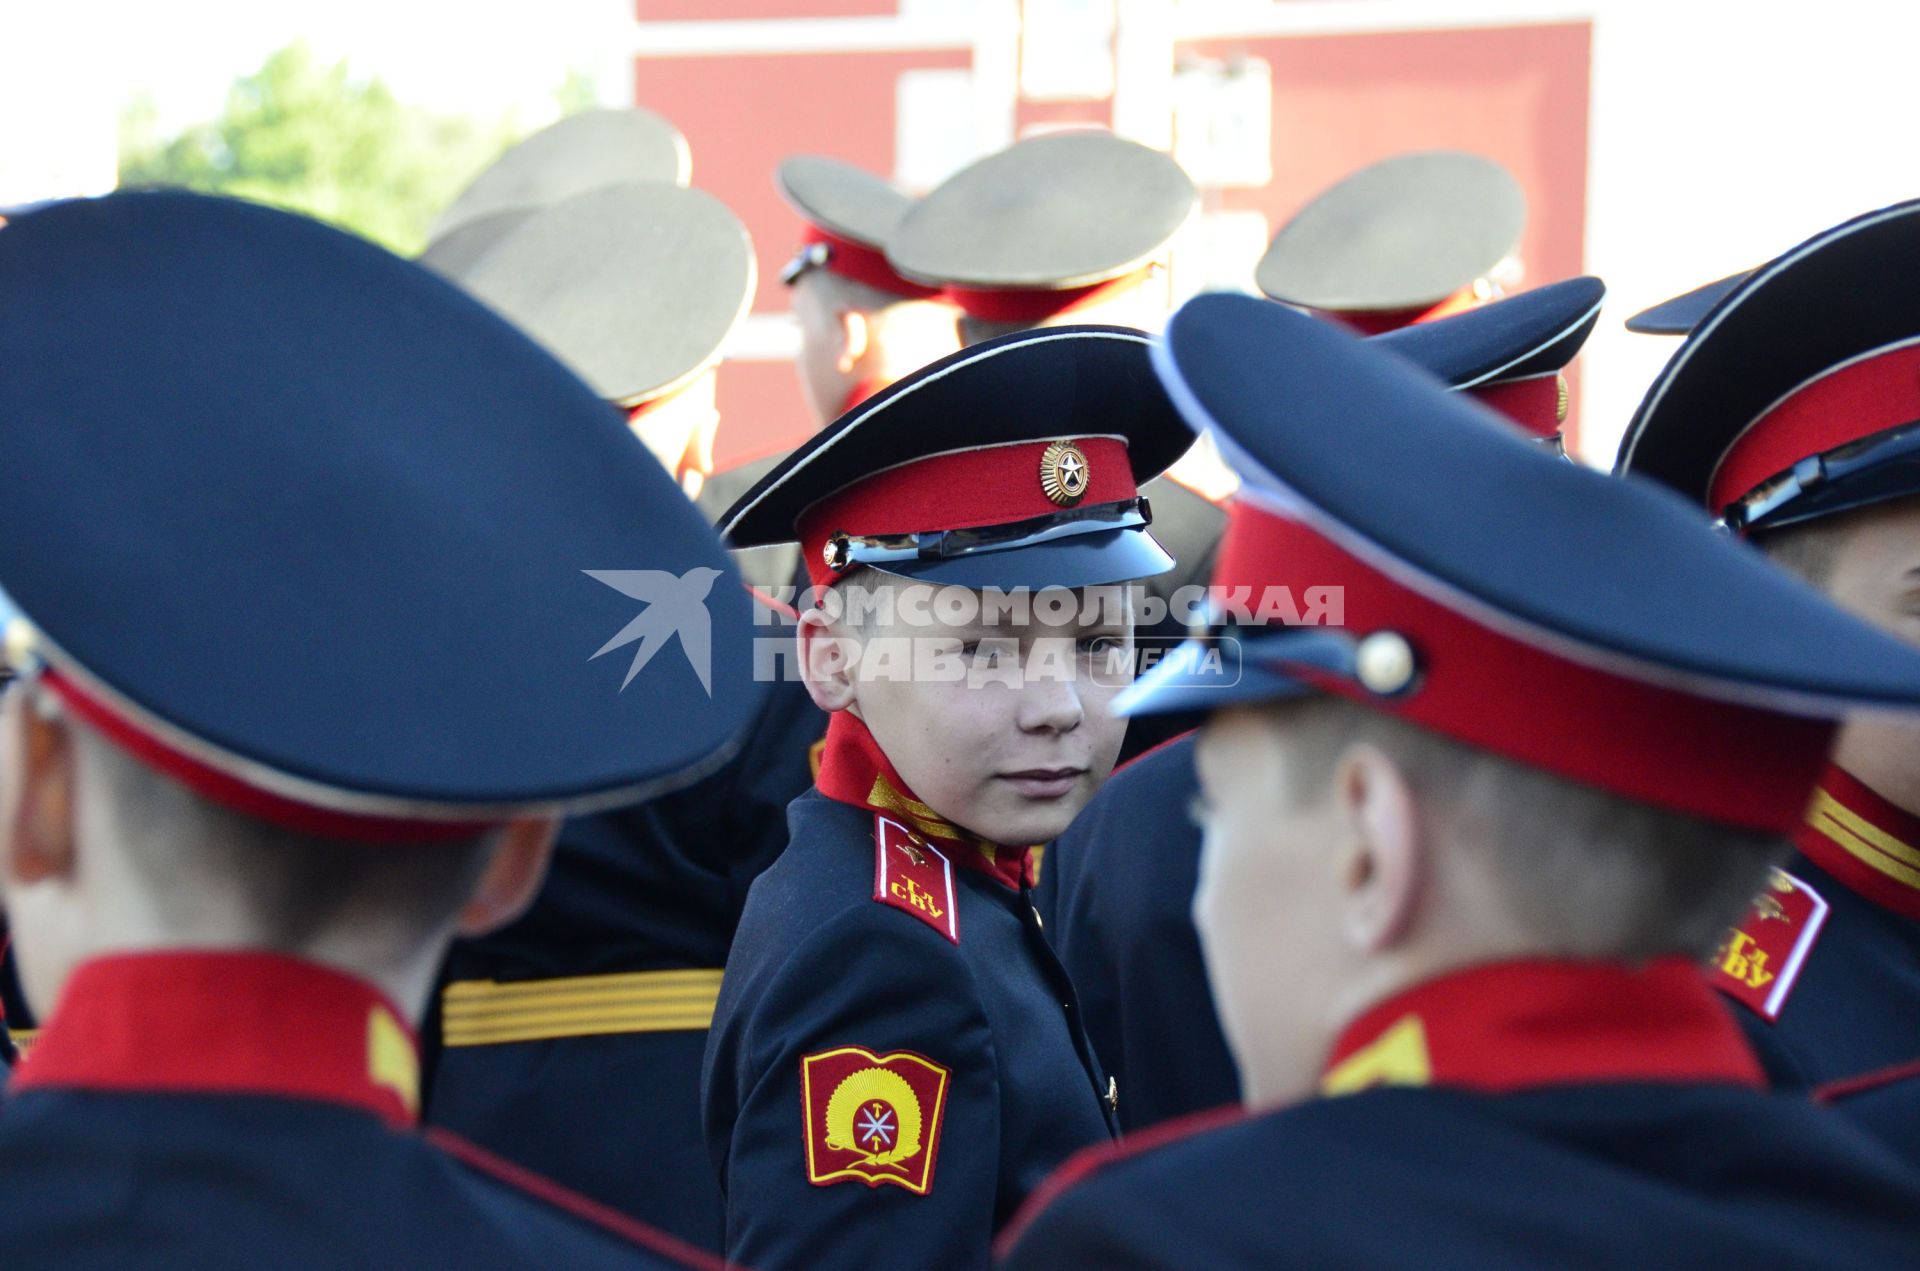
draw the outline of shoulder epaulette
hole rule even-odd
[[[1829,905],[1808,883],[1778,868],[1773,870],[1767,889],[1757,898],[1746,916],[1732,928],[1712,959],[1708,973],[1713,986],[1769,1021],[1777,1019],[1826,919]]]
[[[944,853],[897,821],[877,812],[875,816],[875,866],[873,899],[915,916],[957,945],[959,941],[952,864]]]

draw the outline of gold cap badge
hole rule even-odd
[[[1074,444],[1067,442],[1054,442],[1048,446],[1041,456],[1040,477],[1043,492],[1055,504],[1065,507],[1076,505],[1085,495],[1090,481],[1090,469],[1085,453]]]

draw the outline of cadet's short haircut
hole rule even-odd
[[[1842,514],[1757,534],[1752,542],[1777,564],[1813,586],[1824,588],[1830,577],[1834,563],[1851,529],[1852,517]]]
[[[449,843],[378,844],[335,839],[283,828],[212,802],[145,765],[82,725],[75,727],[85,799],[104,798],[116,842],[163,924],[172,931],[192,932],[216,904],[225,922],[242,907],[249,914],[256,946],[299,953],[324,936],[356,931],[400,942],[411,932],[423,938],[458,915],[484,870],[499,834],[491,830]]]
[[[1542,953],[1573,957],[1642,959],[1671,953],[1705,959],[1765,885],[1769,867],[1784,857],[1789,845],[1777,835],[1718,824],[1632,800],[1485,752],[1334,696],[1276,707],[1271,716],[1300,743],[1288,751],[1302,760],[1287,773],[1289,798],[1318,798],[1333,777],[1337,759],[1350,743],[1372,743],[1389,755],[1407,777],[1429,831],[1467,851],[1483,852],[1514,916],[1539,941]]]

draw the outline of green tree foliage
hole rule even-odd
[[[443,117],[399,102],[379,79],[355,79],[345,64],[321,65],[304,43],[297,42],[272,54],[258,72],[233,83],[223,115],[166,140],[155,135],[152,102],[135,102],[121,117],[119,176],[121,185],[170,184],[239,196],[298,210],[353,230],[406,255],[420,250],[433,216],[514,138],[509,119],[489,125],[469,119]]]

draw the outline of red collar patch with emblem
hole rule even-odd
[[[952,861],[936,847],[885,815],[875,814],[875,839],[876,843],[874,899],[908,913],[928,924],[954,944],[959,944]]]
[[[873,1189],[888,1183],[925,1196],[931,1189],[951,1070],[921,1055],[903,1051],[880,1055],[856,1045],[803,1056],[801,1078],[808,1178],[815,1187],[858,1180]]]
[[[1755,900],[1747,915],[1730,931],[1709,965],[1709,977],[1714,987],[1770,1021],[1776,1020],[1826,919],[1828,904],[1808,883],[1776,867],[1772,872],[1767,890]]]

